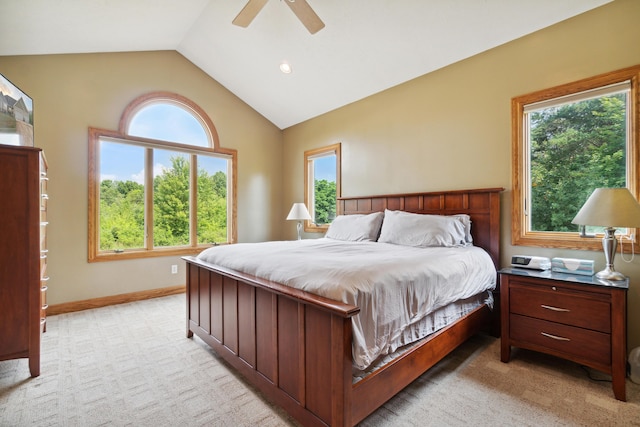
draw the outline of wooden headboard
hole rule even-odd
[[[383,195],[356,197],[338,197],[338,214],[365,214],[384,211],[385,209],[398,210],[422,214],[452,215],[457,214],[468,214],[472,221],[472,234],[474,245],[481,247],[489,253],[497,269],[499,268],[500,258],[500,194],[505,188],[491,188],[485,189],[458,190],[418,193]]]

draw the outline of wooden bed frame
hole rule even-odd
[[[268,398],[304,425],[351,426],[357,424],[475,333],[490,329],[493,317],[488,307],[483,305],[455,323],[425,338],[421,344],[354,384],[352,378],[352,334],[351,317],[359,313],[359,308],[249,275],[203,262],[193,257],[183,257],[187,264],[187,337],[195,334],[203,340]],[[426,214],[449,214],[465,213],[471,215],[473,243],[488,251],[497,267],[499,262],[500,220],[500,188],[343,198],[338,199],[338,212],[342,214],[363,214],[391,209]]]

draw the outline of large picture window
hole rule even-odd
[[[595,235],[602,232],[602,228],[592,227],[581,229],[571,221],[594,190],[601,187],[612,188],[626,187],[638,198],[638,126],[640,122],[637,109],[639,66],[619,71],[519,97],[513,99],[512,106],[514,164],[513,169],[513,201],[512,244],[517,245],[540,246],[576,249],[601,249],[601,241],[597,239],[584,239],[585,235]],[[629,235],[635,234],[635,230],[620,229],[621,233]]]
[[[340,177],[341,159],[341,143],[304,152],[305,186],[305,203],[313,220],[306,220],[304,230],[308,232],[324,232],[335,217],[337,212],[337,199],[341,193]]]
[[[219,148],[215,128],[204,112],[196,105],[179,95],[166,93],[153,93],[137,99],[124,111],[118,132],[89,128],[89,200],[89,262],[129,258],[193,253],[213,244],[230,243],[236,241],[235,216],[235,187],[236,151]]]

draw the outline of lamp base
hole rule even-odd
[[[614,259],[616,254],[617,242],[615,235],[615,227],[607,227],[605,230],[605,234],[602,240],[603,249],[605,257],[605,262],[606,268],[596,274],[597,278],[606,280],[617,281],[625,280],[626,276],[614,270]]]
[[[626,279],[626,276],[621,273],[611,269],[611,268],[608,267],[603,270],[597,273],[596,272],[596,277],[600,279],[615,281],[622,281]]]

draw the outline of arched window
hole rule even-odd
[[[214,147],[213,141],[206,125],[199,120],[191,111],[180,105],[166,101],[144,105],[131,119],[126,133],[130,136],[180,143],[203,147]]]
[[[118,131],[89,128],[89,261],[97,261],[194,253],[212,244],[233,243],[237,237],[235,211],[236,151],[220,148],[215,127],[204,111],[190,100],[172,93],[157,92],[141,96],[132,102],[123,112]]]

